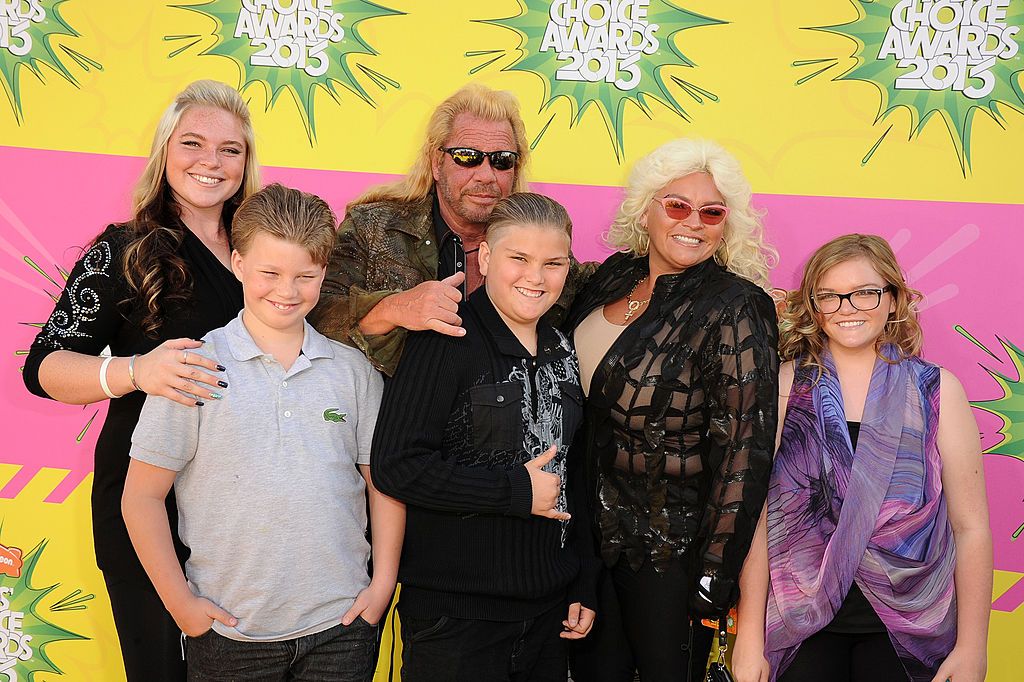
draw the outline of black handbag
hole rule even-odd
[[[719,644],[717,660],[711,663],[706,673],[705,682],[734,682],[733,676],[726,664],[725,657],[728,648],[727,637],[726,623],[728,619],[724,617],[718,620],[718,640]]]

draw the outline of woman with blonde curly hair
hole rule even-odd
[[[180,631],[162,604],[135,555],[121,515],[120,503],[129,461],[130,440],[146,395],[159,395],[183,404],[201,407],[204,400],[217,400],[228,385],[218,364],[190,351],[202,345],[197,339],[234,318],[242,306],[242,289],[230,269],[230,223],[235,209],[244,198],[259,189],[260,178],[249,111],[236,90],[222,83],[206,80],[192,83],[174,99],[157,124],[149,159],[134,191],[132,219],[109,227],[94,240],[70,274],[62,296],[33,343],[25,364],[24,381],[33,394],[71,404],[88,404],[110,399],[107,417],[96,444],[92,499],[93,527],[97,563],[104,576],[129,682],[185,679],[179,641]],[[176,538],[177,519],[172,494],[167,502],[179,557],[184,560],[188,551]]]
[[[594,538],[606,568],[600,579],[597,618],[592,635],[572,653],[573,679],[630,681],[637,670],[643,682],[684,679],[689,662],[690,617],[724,615],[736,598],[736,581],[765,497],[776,421],[777,365],[775,308],[765,289],[774,252],[763,242],[759,215],[751,206],[751,190],[735,158],[714,142],[686,139],[669,142],[637,162],[607,241],[621,251],[606,260],[576,299],[570,316],[587,400],[585,425],[578,443],[584,453]]]
[[[978,431],[961,385],[951,373],[921,359],[922,336],[917,317],[918,292],[908,287],[890,246],[879,236],[851,234],[830,241],[810,256],[799,289],[790,293],[781,328],[780,412],[783,417],[766,508],[741,577],[742,595],[733,669],[737,682],[828,680],[847,681],[981,682],[985,675],[992,553]]]

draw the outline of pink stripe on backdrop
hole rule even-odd
[[[766,233],[782,254],[773,278],[778,286],[793,287],[803,263],[812,250],[835,235],[856,231],[878,233],[891,241],[915,286],[928,295],[923,318],[926,334],[926,356],[957,373],[973,400],[997,399],[1002,393],[981,365],[1018,379],[996,337],[1024,346],[1024,293],[1020,285],[1020,226],[1024,224],[1023,206],[772,195],[757,195],[756,204],[766,210]],[[65,406],[33,398],[24,390],[18,373],[24,359],[15,352],[28,348],[37,329],[26,324],[44,322],[53,305],[48,295],[60,291],[22,260],[30,257],[52,278],[60,280],[56,265],[70,270],[83,245],[109,222],[127,217],[130,191],[144,160],[134,158],[0,147],[0,279],[4,302],[0,328],[4,345],[0,390],[6,406],[3,417],[7,440],[0,461],[25,467],[1,492],[0,497],[14,497],[42,466],[71,470],[65,480],[49,495],[49,501],[61,502],[92,468],[91,455],[104,407],[80,443],[75,440],[97,408]],[[602,259],[608,252],[600,241],[622,196],[618,188],[537,183],[534,188],[564,202],[575,223],[574,253],[582,260]],[[1024,552],[1011,552],[1010,535],[1024,519],[1024,505],[1018,492],[1024,488],[1024,462],[994,454],[986,459],[999,569],[1024,572]],[[346,203],[367,187],[392,176],[268,167],[265,177],[321,195],[341,214]],[[986,447],[999,442],[999,419],[979,412],[978,416]],[[990,355],[953,329],[960,324],[991,351]]]

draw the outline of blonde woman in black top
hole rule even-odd
[[[776,424],[777,367],[775,306],[765,290],[772,250],[762,242],[759,218],[750,205],[750,188],[734,158],[714,142],[676,139],[638,161],[607,241],[620,250],[604,263],[577,298],[570,317],[587,398],[586,421],[576,444],[584,451],[595,540],[607,569],[601,584],[594,633],[572,652],[574,680],[630,681],[637,670],[643,682],[687,679],[690,617],[725,614],[736,597],[736,581],[765,497]]]
[[[178,629],[160,601],[134,553],[119,509],[129,458],[130,439],[147,393],[201,408],[204,401],[218,399],[228,386],[218,364],[188,351],[202,345],[195,339],[235,318],[242,305],[241,287],[230,270],[230,218],[240,201],[260,187],[250,113],[236,90],[220,82],[195,81],[177,96],[158,122],[149,159],[134,191],[132,218],[125,223],[111,225],[93,241],[73,270],[53,312],[33,343],[24,368],[24,381],[33,394],[71,404],[88,404],[110,399],[108,414],[97,441],[92,496],[93,528],[97,563],[104,575],[129,682],[185,679]],[[172,530],[178,527],[172,494],[167,501]],[[188,553],[175,534],[175,544],[182,561]]]

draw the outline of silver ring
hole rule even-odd
[[[182,359],[183,364],[188,365],[188,351],[184,349],[183,354],[183,361]]]

